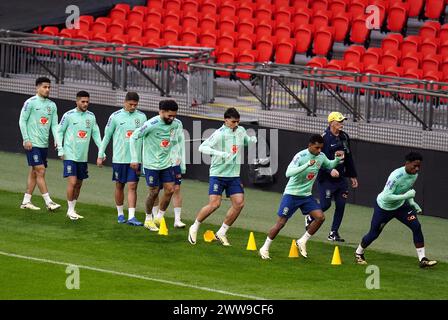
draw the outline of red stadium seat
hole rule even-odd
[[[232,17],[236,17],[236,6],[234,2],[228,0],[221,3],[220,12],[221,13],[219,13],[221,17],[229,16]]]
[[[326,66],[327,69],[338,70],[343,70],[346,64],[347,63],[343,60],[331,59]]]
[[[112,8],[109,14],[109,17],[112,19],[121,19],[125,20],[129,11],[130,11],[129,6],[128,6],[127,10],[122,7],[120,7],[120,4],[118,4],[113,8]]]
[[[439,47],[439,51],[440,55],[445,56],[443,57],[448,56],[448,40],[445,40],[445,42],[441,43]]]
[[[343,57],[346,62],[346,63],[351,62],[360,62],[362,57],[364,54],[366,50],[363,46],[354,45],[350,47],[349,47],[344,53]]]
[[[217,35],[213,32],[207,30],[199,36],[200,44],[205,47],[215,48],[217,43]]]
[[[185,28],[184,27],[180,35],[180,40],[184,42],[195,43],[197,43],[198,39],[198,35],[197,28],[189,27]]]
[[[403,41],[403,36],[400,34],[389,34],[387,37],[382,40],[381,49],[382,47],[383,51],[392,50],[399,50]]]
[[[235,17],[227,16],[223,16],[225,17],[222,17],[219,23],[219,30],[222,32],[234,32],[236,29],[236,21]]]
[[[333,24],[335,30],[334,41],[337,42],[344,42],[350,27],[350,18],[348,14],[344,12],[338,12],[332,19],[332,26]]]
[[[422,11],[425,1],[426,0],[410,0],[406,1],[408,2],[410,6],[409,11],[409,17],[419,17],[419,16]]]
[[[94,17],[89,15],[83,15],[79,17],[79,21],[80,29],[83,30],[88,31],[90,30],[90,26],[92,25],[94,21]]]
[[[435,38],[428,37],[428,38],[423,38],[420,46],[420,51],[424,56],[430,53],[433,54],[437,54],[438,49],[439,45],[439,39]]]
[[[208,13],[207,13],[203,15],[201,19],[200,18],[199,27],[203,30],[215,30],[217,25],[217,18],[216,14]]]
[[[167,12],[171,10],[178,11],[182,8],[181,7],[182,1],[180,0],[165,0],[164,3],[164,7]]]
[[[91,26],[91,31],[94,33],[106,33],[108,29],[109,24],[111,23],[111,19],[109,18],[102,17],[98,17],[95,21]]]
[[[257,58],[257,51],[251,50],[240,50],[237,60],[238,63],[255,63]],[[238,72],[237,74],[236,72],[236,76],[242,79],[248,79],[250,78],[250,74]],[[242,69],[251,69],[254,67],[248,66],[240,66],[237,68]]]
[[[371,65],[379,65],[381,60],[381,57],[383,53],[383,50],[380,48],[376,48],[372,47],[368,49],[367,50],[364,54],[361,61],[362,61],[365,66],[368,67]]]
[[[422,54],[418,52],[408,51],[403,51],[402,54],[401,61],[400,65],[405,69],[419,69],[420,67],[421,62],[422,58]]]
[[[173,26],[173,25],[171,26],[166,26],[162,33],[163,38],[165,41],[166,42],[176,40],[178,40],[180,31],[178,26]]]
[[[284,64],[290,64],[292,61],[294,56],[295,48],[295,42],[291,39],[280,39],[278,43],[277,44],[275,52],[275,63]]]
[[[255,18],[259,20],[272,20],[273,15],[272,8],[270,4],[259,4],[255,10]]]
[[[382,55],[381,61],[382,65],[387,69],[390,67],[398,66],[401,56],[401,51],[397,50],[384,50],[383,57]]]
[[[228,48],[225,48],[218,53],[217,54],[217,63],[221,63],[225,64],[234,63],[235,61],[235,54],[233,49],[232,48],[226,49]],[[216,74],[222,77],[229,77],[230,73],[226,71],[216,71]]]
[[[387,26],[388,29],[393,32],[401,32],[407,21],[407,14],[408,8],[409,8],[407,3],[403,3],[395,2],[396,3],[392,4],[388,11]]]
[[[108,28],[108,32],[112,34],[124,34],[126,30],[127,26],[127,24],[126,20],[113,20],[110,24]]]
[[[273,27],[269,21],[267,20],[262,20],[257,23],[259,24],[255,26],[255,34],[256,34],[258,38],[266,36],[271,36],[273,31]]]
[[[315,57],[308,61],[306,65],[305,66],[315,68],[313,67],[320,68],[325,68],[328,62],[326,58],[322,57]]]
[[[216,14],[218,10],[218,4],[213,0],[206,0],[202,2],[200,10],[203,15],[208,14]]]
[[[331,48],[333,43],[333,29],[329,28],[321,28],[315,32],[313,51],[314,54],[319,55],[326,56]]]
[[[354,43],[363,44],[365,43],[370,34],[370,30],[367,28],[366,23],[366,17],[364,16],[359,16],[355,18],[354,18],[352,22],[352,27],[350,35],[350,41]]]
[[[146,23],[156,23],[154,22],[160,23],[162,22],[163,14],[163,13],[162,9],[152,8],[150,8],[145,18]]]
[[[237,31],[240,33],[254,34],[255,30],[255,24],[253,20],[254,19],[245,18],[240,20],[237,26]]]
[[[330,10],[335,14],[337,13],[341,13],[346,12],[348,2],[347,2],[344,0],[330,0],[329,9]]]
[[[421,27],[419,31],[419,34],[421,38],[432,37],[438,37],[438,34],[441,27],[439,22],[433,21],[426,21]]]
[[[280,7],[277,9],[276,10],[274,15],[276,23],[290,23],[292,20],[292,10],[290,10],[290,8],[286,6],[287,7]]]
[[[274,32],[274,37],[275,35],[278,39],[287,38],[289,39],[291,36],[292,32],[291,28],[291,24],[281,23],[277,25],[276,26]]]
[[[312,18],[312,23],[314,26],[316,31],[322,27],[326,27],[330,25],[330,22],[332,14],[331,11],[327,11],[317,10],[319,11],[315,11]]]
[[[184,0],[183,2],[182,0],[182,5],[181,7],[183,12],[199,12],[199,2],[195,0]]]
[[[147,3],[147,7],[150,8],[163,8],[163,4],[164,0],[148,0]]]
[[[128,25],[127,32],[128,35],[131,36],[142,36],[143,34],[144,29],[143,25],[139,24],[134,24],[136,25]]]
[[[250,2],[251,3],[246,2],[242,2],[236,10],[236,15],[237,15],[239,19],[251,19],[253,18],[254,10],[254,4]]]
[[[182,25],[184,28],[193,27],[195,28],[199,26],[199,17],[197,13],[198,12],[185,12],[182,19]]]
[[[176,11],[172,10],[171,11],[167,11],[167,12],[163,18],[163,22],[165,26],[179,26],[180,24],[180,11]]]
[[[352,16],[353,17],[361,16],[365,15],[365,9],[368,3],[367,4],[367,0],[352,0],[350,3],[348,10],[348,11]]]
[[[403,53],[412,52],[418,51],[421,41],[421,38],[418,36],[414,35],[410,35],[403,39],[403,41],[401,45],[401,50]]]
[[[218,37],[217,41],[217,45],[221,48],[234,48],[235,38],[234,32],[222,32],[222,34]]]
[[[145,27],[144,31],[143,32],[143,36],[149,38],[160,38],[163,31],[163,25],[160,23],[154,22],[152,23],[148,23]]]
[[[239,50],[252,50],[254,45],[255,40],[253,34],[247,34],[243,33],[238,35],[236,40],[235,45]]]
[[[442,25],[439,31],[439,35],[440,43],[443,43],[448,40],[448,23]]]
[[[309,24],[313,13],[311,9],[305,8],[297,8],[293,14],[292,20],[293,24],[297,26],[300,25],[305,24]]]
[[[422,58],[421,68],[424,72],[429,71],[433,71],[437,72],[441,68],[443,59],[442,55],[439,55],[429,54],[425,56]]]
[[[147,7],[143,6],[134,6],[130,12],[129,12],[127,17],[128,21],[143,21],[146,15],[148,10]]]
[[[426,0],[426,4],[425,9],[424,16],[430,19],[435,19],[435,20],[439,19],[446,5],[445,0]]]
[[[258,52],[257,62],[266,62],[271,60],[274,49],[274,45],[270,38],[271,37],[264,36],[266,37],[261,37],[256,43],[256,49]]]
[[[326,0],[313,0],[311,3],[311,7],[313,10],[315,12],[319,10],[324,10],[324,11],[328,9],[328,1]]]
[[[312,25],[302,25],[296,28],[294,33],[296,41],[296,52],[299,53],[306,54],[311,45],[313,36],[313,29]]]

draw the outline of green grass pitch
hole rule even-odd
[[[143,228],[117,224],[113,198],[113,187],[110,168],[89,167],[90,178],[85,182],[76,210],[85,216],[85,220],[71,221],[65,217],[65,182],[61,177],[61,162],[50,160],[47,180],[52,197],[63,204],[63,209],[53,214],[43,210],[37,213],[18,209],[26,179],[27,166],[24,155],[0,153],[0,273],[0,299],[277,299],[448,299],[448,267],[446,253],[447,241],[444,236],[448,220],[424,216],[420,218],[425,236],[428,257],[440,259],[440,264],[432,269],[419,270],[410,232],[398,222],[393,222],[386,227],[383,234],[365,254],[369,263],[379,267],[380,290],[366,289],[366,267],[353,264],[353,250],[360,238],[368,229],[372,209],[352,205],[348,206],[341,232],[348,242],[339,246],[343,263],[337,267],[330,264],[335,246],[325,240],[332,215],[331,211],[327,214],[329,218],[316,237],[308,245],[309,258],[288,259],[291,240],[303,234],[303,217],[299,214],[295,215],[271,247],[271,261],[262,261],[255,252],[246,250],[249,232],[254,231],[258,248],[263,244],[267,231],[274,222],[280,194],[247,189],[245,211],[228,233],[233,247],[222,247],[216,242],[206,243],[199,237],[207,229],[216,230],[229,206],[224,200],[222,207],[201,227],[197,245],[192,247],[187,241],[187,229],[179,230],[172,227],[172,209],[167,214],[169,236],[160,236]],[[184,220],[190,224],[196,212],[207,200],[207,184],[186,179],[183,185],[184,203]],[[80,265],[80,290],[70,290],[66,288],[66,264]],[[137,218],[143,220],[142,206],[146,187],[141,180]],[[42,199],[36,191],[32,201],[39,206],[45,206]],[[11,163],[15,163],[15,173],[8,170]]]

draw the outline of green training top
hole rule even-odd
[[[64,160],[70,160],[78,162],[87,162],[90,140],[91,136],[96,144],[100,149],[101,141],[100,131],[95,116],[92,112],[88,111],[84,112],[80,111],[76,108],[69,111],[64,114],[59,125],[59,138],[62,143],[63,147],[59,149],[58,156],[64,156]]]
[[[104,131],[104,136],[98,154],[98,158],[104,158],[105,154],[105,150],[110,141],[113,137],[113,155],[112,162],[119,164],[127,164],[131,163],[131,157],[129,144],[130,138],[134,130],[142,126],[147,119],[144,113],[138,110],[131,113],[122,108],[122,109],[115,112],[110,116]],[[139,157],[138,162],[141,162],[141,157]]]
[[[36,95],[26,100],[21,111],[19,121],[19,125],[23,140],[23,142],[30,141],[33,147],[48,148],[49,138],[49,132],[51,128],[54,139],[59,148],[60,145],[57,132],[58,120],[57,109],[56,105],[52,100]]]
[[[246,131],[243,127],[238,126],[235,131],[224,125],[218,129],[207,139],[199,146],[199,151],[212,156],[210,169],[209,173],[210,177],[240,177],[241,154],[243,147],[248,145],[248,143],[256,143],[258,139],[254,136],[251,137],[247,135]]]
[[[331,169],[335,168],[340,163],[340,159],[337,157],[333,160],[330,161],[322,151],[318,156],[311,154],[308,149],[304,149],[295,155],[293,159],[287,168],[286,175],[289,179],[284,191],[285,194],[304,197],[312,195],[312,187],[320,168]],[[316,161],[313,166],[308,166],[310,160],[314,160]]]
[[[186,173],[185,156],[185,138],[184,134],[183,129],[182,127],[179,127],[177,133],[177,134],[180,138],[180,142],[176,144],[173,145],[171,151],[171,157],[172,165],[175,166],[180,165],[181,167],[181,173],[184,174]]]
[[[172,166],[171,151],[173,145],[180,144],[183,149],[183,127],[181,121],[176,119],[170,124],[166,124],[159,115],[157,115],[145,122],[142,127],[137,128],[131,136],[130,143],[131,163],[138,163],[139,156],[142,152],[142,160],[144,168],[152,170],[163,170]],[[137,143],[139,139],[143,139],[142,148]],[[182,161],[180,165],[185,171],[185,161]]]
[[[419,206],[414,202],[413,198],[414,194],[412,193],[406,193],[411,190],[419,174],[408,174],[403,166],[393,171],[388,178],[387,182],[383,190],[377,197],[377,205],[384,210],[394,210],[402,206],[406,200],[419,212]]]

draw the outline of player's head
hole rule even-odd
[[[343,121],[348,119],[339,112],[331,112],[328,116],[328,121],[330,128],[334,132],[338,133],[339,131],[343,129]]]
[[[90,96],[88,92],[84,91],[79,91],[76,95],[76,103],[78,110],[83,112],[87,111],[89,104],[89,100]]]
[[[322,149],[324,144],[324,140],[322,136],[317,134],[315,134],[310,137],[308,147],[309,152],[313,154],[314,155],[319,155]]]
[[[139,95],[135,92],[127,92],[125,99],[124,106],[125,110],[131,113],[135,112],[135,111],[137,108],[139,100]]]
[[[231,107],[233,108],[229,108],[225,111],[224,116],[225,125],[231,129],[235,129],[238,127],[240,120],[240,115],[238,111],[235,108]]]
[[[36,87],[37,93],[40,97],[44,98],[48,98],[50,93],[51,84],[51,80],[49,78],[45,77],[40,77],[35,80]]]
[[[173,122],[177,115],[178,108],[178,104],[173,100],[163,100],[159,102],[159,114],[160,116],[166,124],[170,124]]]
[[[423,158],[421,154],[416,152],[409,152],[405,157],[406,162],[405,163],[405,169],[408,174],[416,174],[420,171],[421,163],[423,160]]]

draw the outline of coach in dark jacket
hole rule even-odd
[[[347,119],[340,112],[331,112],[328,117],[328,121],[329,125],[323,134],[324,144],[322,151],[326,155],[328,159],[333,160],[335,156],[335,151],[344,151],[345,155],[344,162],[340,164],[334,169],[320,169],[318,177],[318,188],[320,196],[320,203],[323,211],[326,211],[331,205],[332,197],[335,201],[335,211],[331,231],[328,236],[328,240],[333,241],[345,241],[340,236],[338,232],[340,226],[343,218],[345,206],[348,195],[348,187],[347,178],[351,179],[351,185],[353,189],[358,187],[357,175],[350,147],[350,139],[347,133],[343,132],[343,121]],[[307,222],[312,221],[307,216]]]

